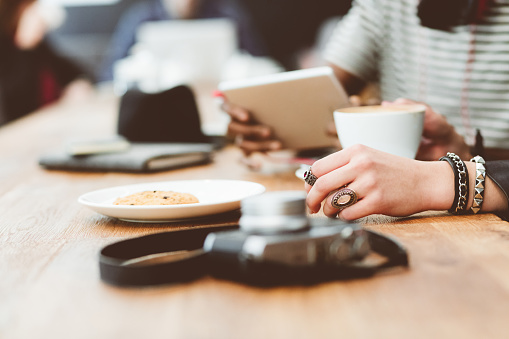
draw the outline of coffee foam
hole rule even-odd
[[[387,105],[385,106],[378,105],[374,106],[367,106],[351,107],[347,108],[337,109],[336,112],[343,113],[411,113],[420,112],[425,110],[425,106],[421,105]]]

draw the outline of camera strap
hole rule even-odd
[[[144,286],[188,282],[206,276],[212,276],[223,279],[238,281],[249,284],[262,285],[309,284],[332,280],[358,278],[370,276],[380,271],[397,266],[408,266],[408,259],[406,251],[399,243],[392,239],[372,231],[364,230],[368,234],[371,250],[386,259],[381,263],[370,265],[359,263],[334,267],[330,265],[300,267],[277,265],[266,263],[260,264],[240,265],[229,260],[203,251],[203,243],[209,233],[238,229],[238,226],[211,227],[188,229],[153,234],[121,241],[108,245],[101,250],[99,258],[100,277],[103,281],[116,286]],[[148,261],[157,261],[157,257],[182,254],[184,250],[185,257],[180,257],[176,260],[152,263]]]

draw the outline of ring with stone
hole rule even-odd
[[[331,203],[332,207],[336,208],[337,209],[342,210],[354,204],[358,201],[358,197],[355,191],[345,186],[344,186],[334,193],[332,197]]]
[[[308,171],[304,172],[304,181],[311,186],[313,186],[318,178],[312,173],[311,168]]]

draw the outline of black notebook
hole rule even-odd
[[[39,160],[39,164],[48,169],[70,170],[83,171],[105,171],[138,172],[142,173],[159,171],[207,163],[211,161],[211,157],[213,152],[213,145],[201,143],[131,143],[130,147],[126,150],[121,152],[84,155],[75,156],[63,151],[44,155]]]

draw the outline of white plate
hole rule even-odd
[[[79,197],[78,202],[101,214],[126,221],[143,222],[165,222],[176,221],[180,219],[196,218],[230,211],[240,208],[240,201],[247,197],[263,193],[266,189],[263,185],[253,182],[233,180],[184,180],[180,181],[157,182],[115,187],[89,192]],[[113,203],[117,198],[140,192],[151,190],[173,191],[194,194],[200,202],[194,204],[172,205],[141,205],[137,206],[127,205],[114,205]]]
[[[311,166],[303,164],[301,164],[299,170],[298,168],[295,172],[296,177],[300,178],[300,179],[304,180],[304,174]]]

